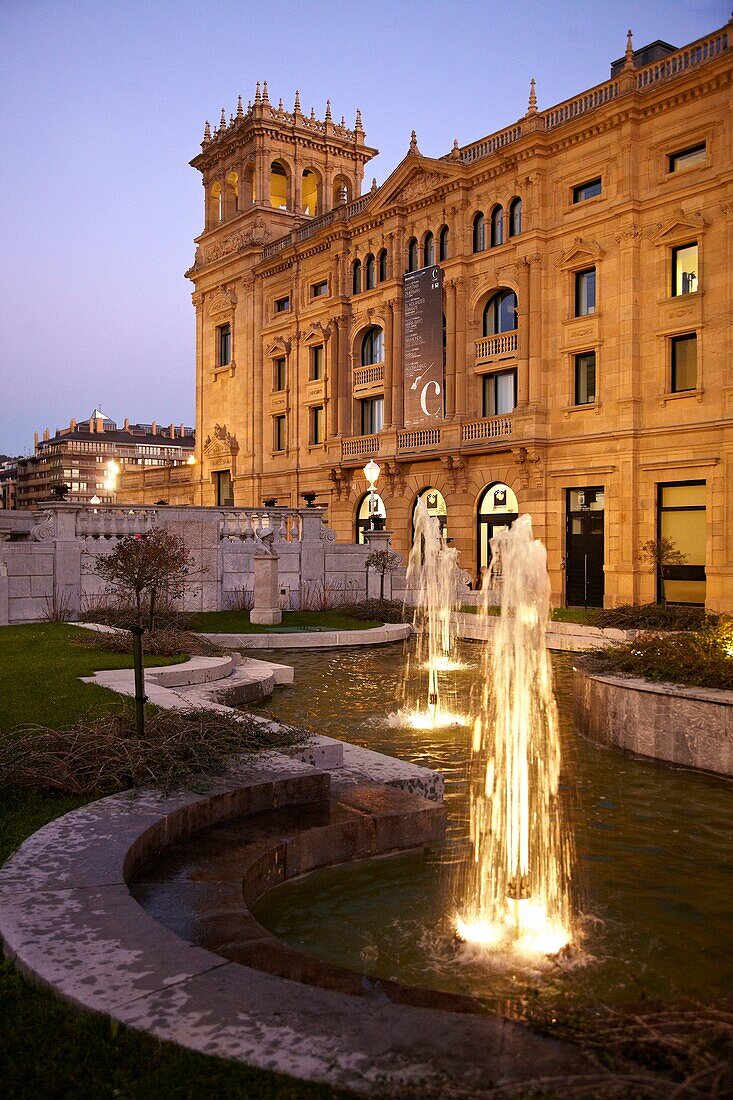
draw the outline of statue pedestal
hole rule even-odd
[[[282,622],[282,612],[279,605],[278,580],[278,556],[261,552],[254,554],[254,605],[250,613],[249,618],[251,623],[261,625],[274,625]]]

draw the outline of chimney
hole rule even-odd
[[[96,430],[99,434],[104,432],[104,423],[103,418],[99,417],[96,420]]]
[[[74,431],[77,426],[77,422],[73,417],[70,421],[69,429],[70,431]]]
[[[152,435],[156,435],[158,430],[157,423],[153,421],[150,430]]]
[[[123,430],[129,432],[130,429],[129,418],[125,417],[123,425]]]
[[[175,427],[173,423],[171,423],[169,427],[169,435],[171,439],[175,439]]]
[[[179,428],[179,437],[182,438],[184,437],[184,425],[182,422]]]
[[[34,432],[34,449],[37,450],[39,441],[39,436],[38,431]]]
[[[91,434],[95,432],[95,427],[96,421],[92,418],[90,418],[88,422],[88,430]]]
[[[49,429],[44,429],[43,435],[43,439],[44,441],[48,441],[50,437],[50,433]]]

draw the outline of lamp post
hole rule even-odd
[[[363,472],[369,487],[369,530],[375,530],[375,524],[374,522],[378,507],[375,486],[380,474],[380,466],[374,460],[370,460],[366,465]]]

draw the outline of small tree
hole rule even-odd
[[[666,537],[661,537],[650,539],[640,545],[637,558],[648,567],[650,571],[660,578],[661,604],[666,604],[665,582],[669,575],[669,566],[682,565],[687,562],[687,557],[678,549],[674,540]]]
[[[155,625],[155,612],[162,595],[175,599],[183,595],[187,578],[191,572],[191,559],[181,539],[157,525],[144,533],[124,537],[110,556],[97,558],[96,572],[106,581],[111,592],[134,600],[136,611],[136,624],[132,626],[135,685],[136,720],[139,737],[144,736],[145,716],[145,701],[142,636],[144,629],[143,615],[147,616],[148,629],[152,631]]]
[[[385,575],[394,573],[402,561],[401,555],[387,549],[371,551],[365,563],[367,574],[370,568],[379,573],[380,577],[380,600],[384,600],[384,583]]]

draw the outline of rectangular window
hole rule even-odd
[[[381,431],[383,426],[384,398],[381,396],[372,398],[365,399],[360,402],[361,406],[361,433],[364,435],[371,434],[375,434]]]
[[[594,267],[575,273],[575,317],[584,316],[594,313],[596,308],[596,271]]]
[[[278,415],[273,418],[273,450],[277,452],[285,451],[287,446],[287,428],[285,415]]]
[[[215,482],[217,506],[232,507],[234,503],[233,496],[233,488],[231,474],[230,470],[215,471]]]
[[[698,247],[696,242],[673,248],[672,253],[672,295],[675,296],[693,293],[699,289],[697,270],[698,272]]]
[[[273,360],[273,391],[278,392],[285,390],[287,385],[287,366],[285,357],[280,357]]]
[[[669,156],[669,171],[671,173],[686,169],[705,162],[706,158],[706,143],[703,142],[674,153]]]
[[[311,445],[315,445],[323,443],[325,438],[325,411],[323,405],[310,407],[310,422],[309,441]]]
[[[602,186],[602,180],[600,176],[573,187],[573,203],[576,204],[601,194]]]
[[[506,415],[512,412],[516,405],[516,371],[507,371],[484,376],[482,387],[482,416],[487,417]]]
[[[312,284],[312,297],[315,298],[328,295],[328,280],[323,280],[316,283]]]
[[[680,392],[697,389],[697,334],[688,334],[671,338],[671,392]]]
[[[317,345],[310,348],[310,362],[309,381],[315,381],[322,380],[324,375],[324,345]]]
[[[659,593],[664,599],[677,603],[704,604],[706,592],[706,482],[697,482],[662,484],[658,485],[658,534],[660,539],[668,540],[669,547],[683,555],[685,562],[662,565],[658,579]]]
[[[216,360],[217,366],[224,366],[230,364],[231,360],[231,323],[226,323],[216,328],[217,340],[217,353]]]
[[[276,313],[286,312],[290,310],[290,296],[288,295],[275,300],[274,304]]]
[[[594,351],[575,356],[575,405],[594,404],[596,391],[596,356]]]

